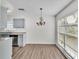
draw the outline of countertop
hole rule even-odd
[[[16,28],[18,29],[12,28],[14,29],[8,29],[0,30],[1,33],[12,33],[21,34],[26,33],[26,30],[22,28]]]
[[[10,39],[10,37],[2,37],[1,36],[0,41],[2,41]]]

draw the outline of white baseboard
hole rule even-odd
[[[46,42],[28,42],[25,44],[54,44],[56,43]]]

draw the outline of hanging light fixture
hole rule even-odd
[[[41,20],[35,24],[39,25],[38,26],[46,25],[45,24],[46,22],[44,20],[42,14],[42,10],[44,9],[40,8],[41,14],[39,19]]]

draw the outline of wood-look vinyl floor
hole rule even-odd
[[[66,59],[62,54],[56,47],[57,46],[49,45],[27,45],[24,47],[19,49],[19,48],[14,47],[14,50],[17,52],[14,52],[12,59]]]
[[[13,53],[12,54],[13,57],[17,52],[18,51],[20,50],[20,47],[13,47],[12,50]]]

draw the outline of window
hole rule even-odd
[[[24,19],[13,19],[13,27],[16,28],[24,28]]]
[[[63,19],[60,20],[59,19],[57,24],[58,36],[58,42],[63,49],[64,47],[64,46],[65,40],[64,42],[65,35],[62,34],[65,33],[65,29],[64,24],[65,26],[65,20]]]
[[[62,47],[64,48],[64,35],[59,34],[58,37],[58,42],[61,46]]]
[[[78,57],[77,53],[78,55],[78,35],[77,37],[78,31],[78,16],[76,11],[74,14],[68,16],[61,19],[57,21],[57,27],[58,39],[58,43],[64,50],[65,48],[65,50],[68,54],[72,56],[73,59],[79,59],[76,57]]]

